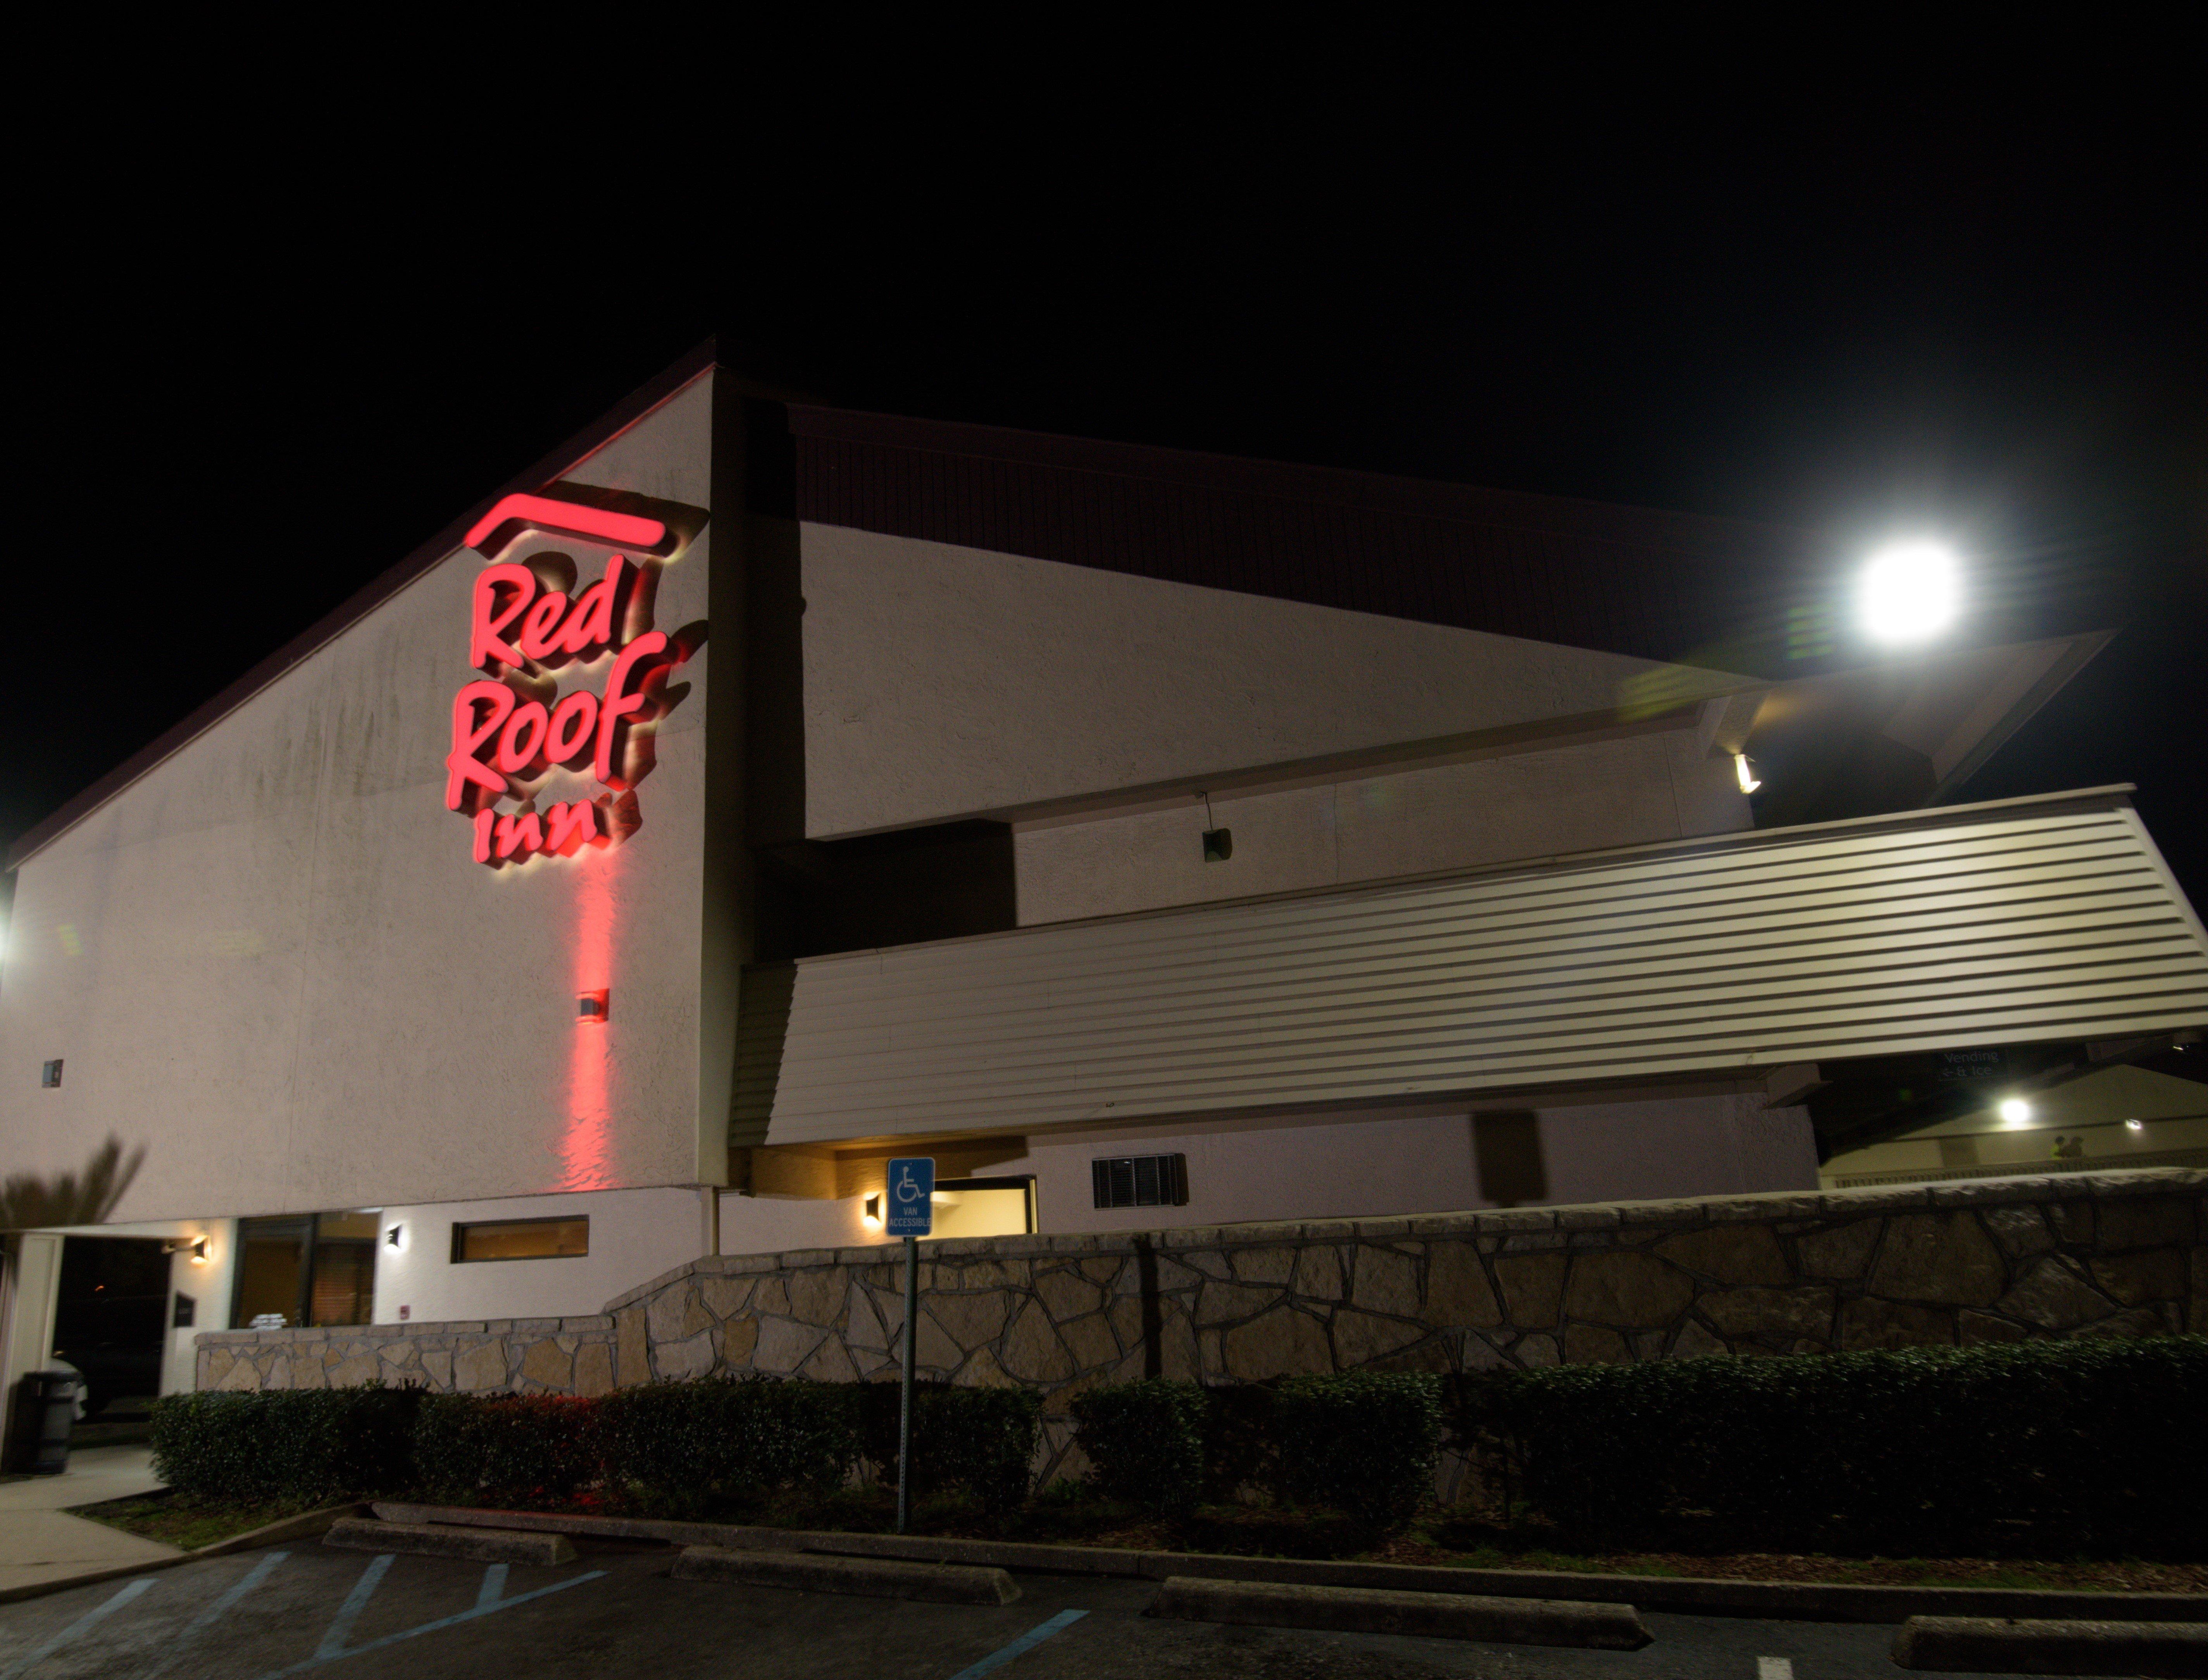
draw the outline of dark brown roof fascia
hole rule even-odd
[[[458,549],[471,525],[506,494],[538,489],[629,429],[716,363],[716,342],[710,338],[540,460],[479,500],[414,551],[144,747],[20,837],[8,852],[4,867],[12,871],[105,801],[300,663]]]
[[[1777,548],[1797,553],[1817,534],[1785,526],[1527,492],[1498,490],[1445,482],[1035,432],[968,423],[934,421],[792,403],[789,411],[791,432],[800,437],[1044,466],[1252,495],[1376,510],[1665,549],[1699,556],[1724,552],[1767,554]]]

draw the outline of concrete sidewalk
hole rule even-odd
[[[61,1475],[0,1483],[0,1591],[105,1570],[140,1567],[180,1557],[181,1550],[68,1514],[62,1509],[153,1491],[163,1485],[150,1473],[150,1448],[138,1444],[93,1448],[71,1454],[70,1468]]]

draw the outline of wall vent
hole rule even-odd
[[[1188,1199],[1185,1155],[1167,1155],[1095,1159],[1092,1163],[1095,1208],[1101,1209],[1185,1204]]]

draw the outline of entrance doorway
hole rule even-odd
[[[53,1337],[53,1354],[83,1373],[86,1387],[83,1416],[116,1420],[143,1412],[160,1392],[170,1291],[169,1246],[159,1239],[69,1235],[64,1239]]]

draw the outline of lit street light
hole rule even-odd
[[[1896,645],[1925,641],[1947,627],[1958,613],[1960,598],[1959,567],[1951,548],[1930,540],[1914,540],[1892,544],[1873,555],[1859,579],[1859,609],[1863,627],[1876,640]]]

